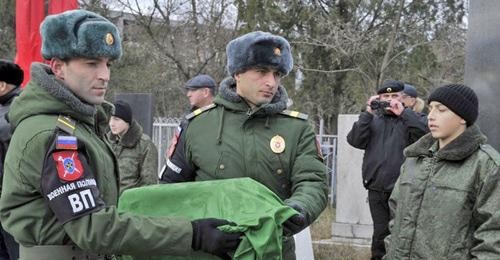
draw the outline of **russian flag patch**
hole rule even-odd
[[[77,138],[74,136],[57,136],[56,147],[56,149],[61,150],[77,150]]]

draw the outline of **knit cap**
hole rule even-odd
[[[2,59],[0,59],[0,80],[12,85],[19,86],[23,82],[24,76],[23,70],[16,64],[10,61]]]
[[[470,88],[464,85],[460,84],[448,84],[450,85],[445,85],[438,88],[431,93],[428,100],[428,104],[432,101],[436,101],[441,103],[465,120],[468,126],[472,125],[476,120],[478,116],[478,99],[474,91]]]
[[[127,102],[120,100],[119,100],[114,103],[115,109],[113,115],[121,119],[130,124],[132,120],[132,111],[131,107]]]

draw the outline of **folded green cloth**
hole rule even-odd
[[[126,190],[119,199],[118,210],[122,212],[129,212],[138,215],[180,217],[193,220],[203,218],[215,218],[224,219],[236,223],[236,226],[226,226],[220,228],[225,231],[237,231],[244,232],[244,236],[232,259],[248,260],[261,259],[282,259],[282,223],[298,212],[284,204],[282,200],[265,186],[250,178],[237,178],[222,180],[154,185]],[[144,256],[130,257],[127,259],[218,259],[218,257],[200,252],[196,252],[187,257],[161,256],[149,257]]]

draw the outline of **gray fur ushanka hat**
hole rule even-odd
[[[237,73],[242,72],[248,69],[259,67],[273,67],[275,68],[284,75],[287,75],[293,67],[293,60],[290,49],[290,45],[286,39],[280,36],[277,36],[267,32],[256,31],[241,36],[229,42],[226,47],[227,61],[227,71],[232,76]]]
[[[40,31],[42,38],[42,54],[43,58],[48,60],[55,57],[56,58],[64,59],[76,57],[89,58],[107,57],[111,59],[116,59],[120,57],[122,53],[121,40],[117,27],[108,20],[101,16],[92,12],[81,10],[72,10],[59,14],[47,16],[41,25]]]

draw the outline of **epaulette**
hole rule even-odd
[[[308,119],[308,115],[303,113],[301,113],[297,111],[287,110],[283,110],[283,111],[279,113],[285,115],[292,117],[301,119],[306,120]]]
[[[495,163],[498,166],[500,166],[500,156],[498,152],[490,145],[486,144],[481,144],[480,147],[480,149],[486,153]]]
[[[57,127],[65,132],[70,135],[73,135],[76,128],[76,121],[69,117],[61,115],[60,114],[57,120]]]
[[[205,106],[201,108],[199,108],[195,110],[191,113],[185,116],[186,119],[189,120],[199,115],[204,112],[209,110],[217,106],[215,105],[217,104],[213,104],[212,102],[212,104]]]

